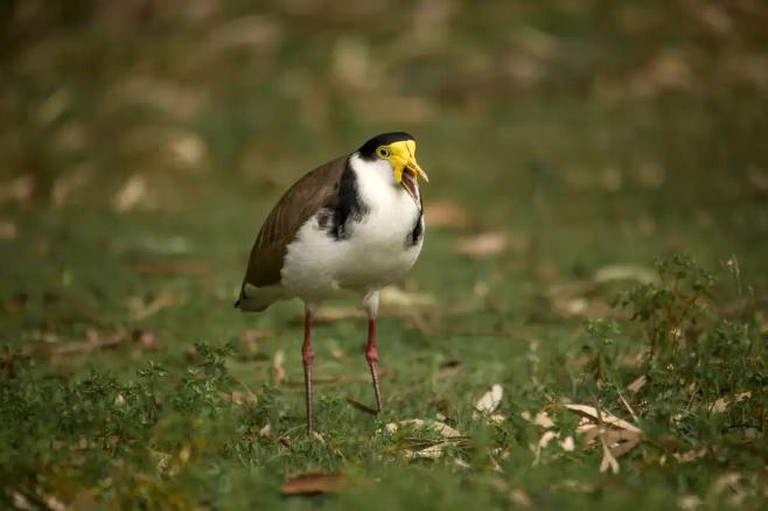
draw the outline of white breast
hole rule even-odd
[[[351,165],[357,176],[358,193],[368,210],[360,222],[350,225],[349,235],[346,239],[336,240],[319,226],[317,218],[312,219],[300,229],[294,242],[289,245],[282,269],[282,285],[293,294],[311,302],[316,302],[332,296],[343,290],[350,290],[364,293],[401,279],[415,262],[422,248],[423,238],[415,244],[411,244],[408,239],[419,217],[419,209],[413,198],[399,185],[394,183],[391,167],[386,161],[364,162],[353,155]]]

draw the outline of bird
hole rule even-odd
[[[376,331],[380,288],[402,279],[419,257],[424,242],[425,224],[423,203],[419,185],[420,178],[428,182],[428,174],[417,164],[415,138],[407,132],[387,132],[372,137],[355,150],[309,171],[285,192],[266,218],[254,242],[235,307],[245,312],[262,312],[276,301],[298,298],[304,303],[304,335],[301,351],[303,365],[307,432],[314,433],[312,372],[315,353],[312,344],[312,326],[316,310],[327,300],[351,294],[359,298],[368,318],[368,331],[365,352],[375,396],[377,414],[383,412],[378,369],[379,358]]]

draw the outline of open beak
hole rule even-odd
[[[389,146],[392,153],[390,160],[394,170],[394,177],[396,182],[402,185],[404,189],[408,192],[419,205],[420,203],[418,192],[418,179],[421,175],[425,182],[429,181],[427,174],[418,164],[415,157],[415,142],[411,140],[393,143]]]

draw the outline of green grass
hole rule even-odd
[[[253,6],[227,1],[199,15],[189,11],[95,11],[89,1],[2,17],[0,119],[0,503],[52,508],[60,501],[76,509],[241,509],[245,508],[412,509],[520,508],[759,509],[766,505],[766,342],[768,243],[766,78],[755,70],[765,66],[765,9],[630,2],[466,5],[457,1],[445,17],[421,18],[414,6],[385,1],[371,11],[345,9],[340,3]],[[468,217],[461,225],[429,226],[424,253],[401,288],[433,298],[431,306],[386,306],[379,325],[385,413],[377,418],[349,404],[374,402],[363,355],[364,319],[344,318],[316,326],[316,423],[323,442],[306,438],[301,379],[301,306],[289,301],[258,315],[242,315],[232,308],[251,243],[264,216],[283,190],[307,169],[355,147],[372,134],[389,129],[407,129],[418,138],[420,163],[430,174],[426,202],[450,203]],[[621,470],[600,472],[602,449],[587,445],[568,403],[598,407],[634,424],[644,432],[638,444],[617,459]],[[295,476],[314,472],[341,472],[347,477],[342,492],[308,497],[283,497],[280,486]],[[444,441],[435,430],[403,427],[389,434],[389,423],[439,418],[463,435],[446,446],[440,459],[409,459],[406,453]],[[504,251],[472,258],[456,249],[463,239],[485,231],[501,231],[511,240]],[[474,404],[495,383],[504,389],[497,423],[474,413]],[[524,419],[546,411],[560,437],[537,450],[546,428]],[[599,272],[623,264],[629,278],[601,281]],[[284,352],[285,382],[272,377],[277,352]],[[558,444],[570,435],[576,442],[571,452]],[[407,24],[389,23],[396,11]],[[94,339],[115,344],[93,349]]]

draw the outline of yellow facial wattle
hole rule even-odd
[[[405,141],[400,141],[389,144],[386,148],[389,154],[387,158],[390,162],[393,168],[395,182],[400,183],[412,197],[417,200],[415,188],[420,175],[427,182],[429,181],[428,176],[425,171],[421,168],[416,160],[415,155],[416,146],[414,140],[407,140]]]

